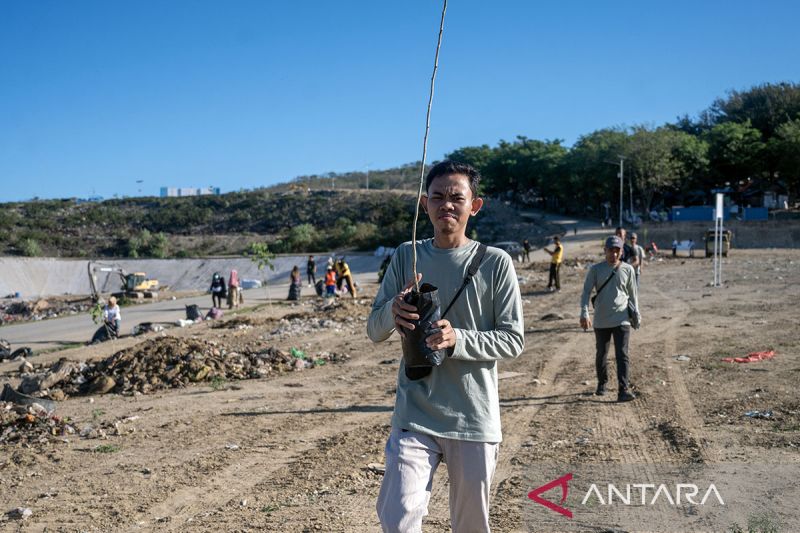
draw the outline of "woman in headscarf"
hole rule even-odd
[[[229,309],[236,308],[238,309],[240,301],[240,284],[237,270],[232,269],[230,273],[228,285],[228,291],[227,300]]]

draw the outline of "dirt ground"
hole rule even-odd
[[[10,531],[378,531],[374,505],[380,484],[384,442],[388,435],[400,349],[397,336],[376,346],[365,335],[366,319],[377,284],[364,288],[364,299],[342,300],[336,308],[321,311],[316,298],[265,306],[213,326],[209,323],[43,355],[35,363],[53,363],[63,356],[73,361],[102,360],[121,350],[163,336],[203,342],[219,348],[219,354],[276,349],[345,354],[339,361],[316,365],[275,365],[260,379],[209,379],[147,393],[75,394],[58,403],[56,414],[67,419],[77,432],[0,445],[0,514],[22,506],[33,512],[26,521],[6,517],[0,526]],[[539,463],[715,463],[759,457],[762,462],[800,464],[800,404],[796,389],[800,372],[797,301],[800,294],[800,250],[735,250],[724,264],[722,289],[710,287],[711,263],[707,259],[669,258],[647,264],[642,279],[643,328],[631,335],[632,377],[638,400],[625,404],[615,404],[615,390],[603,398],[594,396],[594,336],[578,328],[578,304],[587,260],[601,260],[595,250],[584,250],[562,268],[562,292],[546,293],[546,263],[518,265],[524,304],[527,346],[519,359],[499,363],[504,440],[492,491],[491,525],[498,532],[527,531],[521,503],[530,488],[523,479]],[[425,531],[449,531],[447,473],[443,464],[435,480]],[[775,358],[750,364],[723,363],[720,359],[773,349]],[[96,439],[79,436],[85,427],[112,428]],[[19,384],[19,372],[6,366],[0,380]],[[771,411],[769,418],[745,417],[747,411]],[[540,320],[551,312],[562,318]]]

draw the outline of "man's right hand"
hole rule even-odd
[[[403,298],[407,294],[412,290],[415,284],[414,280],[410,280],[400,293],[394,297],[392,307],[392,312],[394,319],[395,327],[401,337],[404,337],[403,328],[411,330],[415,329],[415,325],[408,321],[420,319],[416,306],[405,302]],[[417,273],[417,283],[422,279],[422,273]]]
[[[580,320],[580,324],[581,328],[585,331],[589,329],[591,327],[592,323],[590,318],[586,317],[581,317]]]

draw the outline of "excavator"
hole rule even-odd
[[[121,281],[121,286],[120,291],[111,294],[117,297],[124,297],[132,299],[138,299],[149,298],[156,299],[158,296],[159,280],[148,279],[146,273],[142,272],[129,273],[117,265],[94,262],[89,262],[87,266],[91,290],[92,302],[97,303],[101,301],[101,297],[97,287],[97,272],[104,272],[117,274]]]

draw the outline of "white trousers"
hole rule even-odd
[[[441,460],[447,464],[450,486],[449,496],[451,524],[452,531],[456,533],[475,532],[489,532],[489,501],[491,481],[495,471],[499,447],[499,443],[487,443],[440,438],[408,430],[393,428],[385,448],[386,468],[377,503],[377,512],[384,532],[403,533],[422,531],[422,521],[427,512],[434,474]]]

